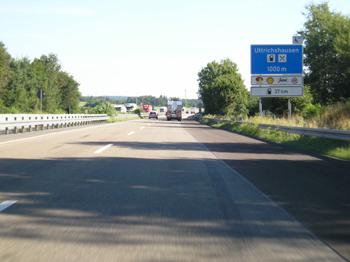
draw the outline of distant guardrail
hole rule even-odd
[[[278,131],[303,135],[313,136],[339,140],[350,141],[350,131],[339,130],[329,129],[321,129],[301,127],[296,127],[280,125],[263,124],[259,123],[257,128],[266,129],[276,130]],[[235,120],[226,120],[210,118],[200,117],[202,116],[196,116],[203,119],[211,120],[217,122],[231,122]],[[236,121],[238,125],[243,124],[248,124],[255,125],[256,123],[240,121]]]
[[[12,133],[15,134],[20,132],[21,133],[41,130],[67,127],[81,125],[85,125],[93,123],[97,123],[106,121],[109,117],[105,114],[0,114],[0,129],[1,133],[8,134]]]

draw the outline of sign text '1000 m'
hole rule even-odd
[[[269,73],[272,72],[279,72],[283,73],[287,71],[287,68],[286,67],[274,66],[269,66],[268,65],[267,70]]]

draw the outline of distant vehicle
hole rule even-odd
[[[150,113],[152,110],[152,105],[143,105],[143,110],[148,113]]]
[[[130,112],[134,111],[137,107],[138,106],[134,103],[127,103],[123,105],[126,107],[126,111],[129,112]]]
[[[190,113],[193,114],[197,113],[196,112],[196,107],[191,107]]]
[[[126,113],[127,111],[126,107],[123,105],[115,105],[114,107],[116,111],[122,113]]]
[[[160,107],[160,113],[165,113],[166,116],[167,107]]]
[[[172,119],[176,119],[179,121],[183,120],[182,119],[182,100],[180,99],[174,99],[170,98],[168,101],[167,114],[166,112],[167,120],[169,121]]]
[[[158,119],[158,112],[153,110],[154,111],[151,111],[149,115],[149,119],[154,118]]]
[[[182,111],[185,115],[186,111],[186,107],[182,107]]]

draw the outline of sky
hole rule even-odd
[[[35,0],[0,0],[0,38],[11,57],[20,59],[26,57],[31,60],[52,53],[57,55],[63,70],[70,74],[80,84],[79,89],[83,96],[140,96],[144,95],[176,97],[191,99],[198,99],[198,72],[209,63],[229,58],[237,64],[247,89],[250,90],[250,46],[254,44],[292,44],[292,37],[302,28],[307,18],[302,14],[308,12],[304,7],[312,1],[298,0],[116,0],[63,0],[57,1]],[[350,15],[349,0],[329,0],[329,6],[332,11],[340,12],[344,15]]]

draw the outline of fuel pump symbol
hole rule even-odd
[[[267,94],[271,94],[271,88],[268,88],[267,90]]]
[[[272,55],[267,55],[267,62],[271,63],[275,62],[275,55],[274,54]]]

